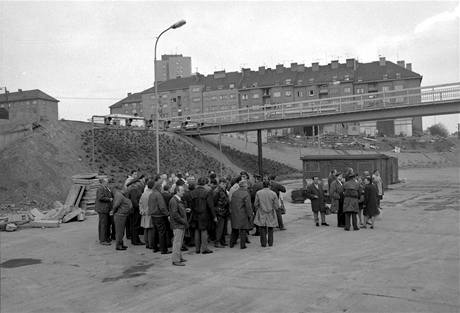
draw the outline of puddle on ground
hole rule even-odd
[[[107,282],[116,281],[122,279],[126,279],[140,276],[144,275],[148,268],[149,269],[152,265],[153,267],[153,263],[151,264],[144,264],[133,266],[124,270],[122,274],[118,276],[114,277],[107,277],[102,280],[102,282]]]
[[[5,268],[13,268],[31,265],[43,263],[41,259],[25,258],[19,258],[17,259],[12,259],[5,261],[2,263],[0,263],[0,267]]]

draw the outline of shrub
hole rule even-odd
[[[444,138],[448,137],[449,133],[446,127],[441,123],[437,123],[429,127],[428,128],[429,133],[433,136],[437,136],[444,137]]]

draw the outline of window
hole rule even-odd
[[[234,84],[230,84],[229,87],[230,89],[234,89],[235,87],[235,85]]]
[[[273,96],[276,97],[280,97],[281,96],[281,92],[279,91],[277,91],[273,93]]]
[[[259,98],[259,94],[254,94],[253,93],[252,98],[256,99]]]
[[[197,97],[195,98],[193,98],[192,101],[196,103],[196,102],[200,102],[201,100],[201,98]]]
[[[168,98],[168,94],[164,94],[163,96],[162,94],[162,98],[165,98],[163,99]]]
[[[248,94],[242,94],[241,96],[242,100],[247,100],[248,98]]]
[[[235,98],[235,94],[230,94],[230,99],[234,99]]]
[[[364,88],[356,88],[356,94],[364,94]]]
[[[37,104],[37,100],[33,100],[32,103],[33,104]]]
[[[345,75],[344,78],[345,81],[349,81],[350,80],[350,76],[349,75]]]
[[[383,86],[382,89],[383,92],[387,92],[390,91],[391,87],[390,89],[390,86]]]
[[[212,95],[211,100],[215,100],[213,101],[217,100],[217,96],[213,96]]]
[[[304,81],[300,79],[297,81],[297,85],[301,85],[303,82]]]
[[[257,87],[258,85],[257,81],[256,83],[255,81],[252,85],[252,87]]]
[[[343,92],[346,94],[351,94],[351,87],[344,87]]]
[[[124,106],[126,108],[130,105],[127,103],[125,103]]]
[[[285,96],[288,97],[292,96],[292,91],[288,90],[286,91],[285,92]]]
[[[309,96],[315,96],[315,92],[312,88],[312,90],[309,90]]]
[[[200,87],[194,87],[190,90],[193,92],[200,92]]]
[[[292,80],[290,79],[286,79],[285,82],[286,85],[288,85],[292,84]]]
[[[218,85],[217,89],[222,90],[224,86],[222,85]]]
[[[297,96],[299,97],[303,97],[303,91],[297,91]]]
[[[401,78],[401,74],[400,73],[396,73],[396,79],[400,79]]]

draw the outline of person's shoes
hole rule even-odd
[[[173,265],[178,266],[184,266],[186,265],[181,262],[172,262]]]
[[[235,247],[234,246],[234,243],[230,243],[229,246],[231,248]]]
[[[123,246],[118,246],[117,245],[116,250],[120,250],[118,251],[123,250],[127,250],[127,247]]]
[[[132,242],[132,245],[143,245],[146,243],[140,242]]]
[[[273,245],[274,244],[269,244],[269,247],[272,247]]]
[[[366,229],[367,229],[367,226],[365,225],[363,225],[359,227]]]
[[[173,252],[171,251],[167,251],[165,252],[161,252],[161,254],[170,254]]]
[[[344,230],[346,231],[350,231],[350,229],[345,227]]]
[[[357,231],[361,229],[357,227],[352,229],[356,230],[354,231]]]
[[[181,258],[180,262],[187,262],[187,260],[182,258]]]
[[[329,224],[325,222],[320,224],[323,226],[329,226]]]
[[[100,242],[101,246],[102,245],[108,246],[111,245],[111,242]]]
[[[203,250],[202,254],[208,254],[213,253],[213,251],[208,249],[204,251]]]
[[[156,253],[160,251],[161,250],[157,248],[153,248],[153,252]]]
[[[129,248],[127,246],[123,245],[122,247],[126,249]]]
[[[221,243],[216,243],[214,246],[214,247],[219,248],[224,248],[226,247],[220,244]]]
[[[196,250],[196,252],[195,250],[196,254],[200,254],[200,250]]]
[[[374,229],[374,225],[372,225],[371,224],[370,229]]]
[[[247,247],[246,246],[242,246],[242,247],[239,248],[241,249],[246,249]]]
[[[188,251],[188,248],[184,246],[182,246],[181,249],[181,251]]]
[[[284,227],[278,229],[281,231],[288,230]]]
[[[262,247],[266,247],[266,245],[261,245]]]
[[[229,245],[225,242],[221,242],[220,244],[225,247]]]
[[[320,226],[318,222],[317,221],[316,225],[318,228]]]

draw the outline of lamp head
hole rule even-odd
[[[178,28],[184,25],[185,23],[186,25],[186,21],[185,20],[181,20],[177,22],[172,25],[171,28],[174,29]]]

